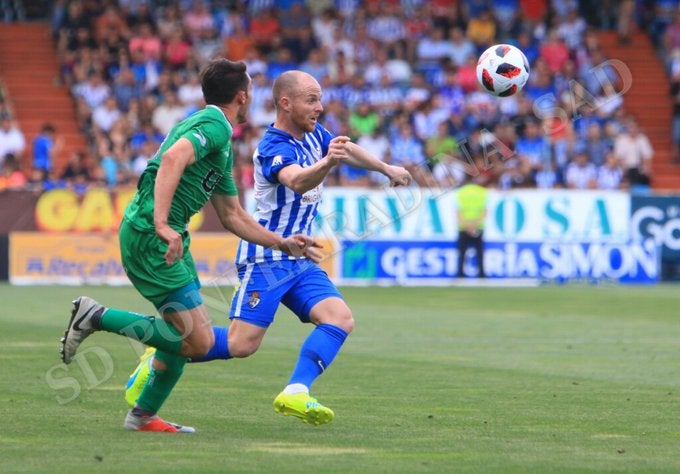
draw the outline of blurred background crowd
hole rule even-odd
[[[634,28],[643,28],[651,35],[674,81],[674,143],[680,143],[680,14],[677,1],[464,0],[278,0],[229,1],[225,0],[56,0],[51,7],[52,30],[60,65],[59,81],[70,88],[81,132],[87,136],[87,148],[73,152],[65,169],[56,171],[52,160],[63,144],[58,131],[48,122],[33,143],[27,143],[13,116],[11,102],[0,95],[0,189],[49,189],[69,187],[83,192],[89,186],[132,185],[173,125],[204,106],[198,74],[204,64],[216,55],[246,62],[253,81],[253,99],[249,122],[235,129],[235,175],[242,190],[253,186],[252,153],[263,132],[276,116],[270,89],[274,78],[287,69],[302,69],[317,78],[323,89],[323,124],[333,133],[347,135],[382,160],[410,168],[419,186],[457,187],[468,172],[480,184],[501,189],[526,188],[622,189],[649,186],[649,167],[654,151],[634,117],[627,113],[616,69],[609,66],[595,33],[598,29],[616,30],[623,45]],[[480,53],[494,43],[511,43],[522,49],[531,64],[531,76],[525,89],[514,97],[498,99],[479,89],[474,68]],[[330,178],[330,185],[373,187],[385,185],[378,175],[341,166]],[[5,22],[21,15],[10,8],[4,11]],[[21,163],[31,162],[31,175],[25,175]]]

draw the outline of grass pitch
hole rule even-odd
[[[287,381],[301,343],[311,327],[301,324],[286,310],[280,311],[259,352],[249,359],[190,365],[161,413],[165,418],[197,427],[195,435],[172,435],[125,432],[121,426],[126,410],[121,389],[135,363],[135,347],[121,337],[103,333],[93,335],[81,348],[88,363],[61,366],[57,351],[70,309],[70,299],[85,293],[105,304],[148,313],[152,308],[130,288],[13,287],[0,285],[0,398],[3,418],[0,433],[0,472],[263,472],[292,473],[541,472],[680,472],[680,353],[679,294],[677,286],[631,287],[449,288],[347,288],[342,290],[355,314],[357,328],[328,372],[313,386],[313,394],[336,411],[336,420],[329,425],[314,427],[274,413],[271,402]],[[207,289],[213,320],[225,324],[225,298],[217,290]]]

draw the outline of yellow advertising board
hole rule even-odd
[[[104,232],[81,234],[71,233],[15,232],[10,234],[9,252],[10,256],[9,278],[11,283],[20,285],[39,284],[78,285],[92,284],[125,285],[130,284],[120,262],[117,233]],[[234,263],[239,238],[225,233],[193,233],[191,243],[191,249],[202,284],[232,285],[238,280]],[[322,252],[327,256],[321,265],[332,279],[335,275],[335,250],[331,241],[320,241],[324,248]]]

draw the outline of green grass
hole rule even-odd
[[[107,304],[148,313],[150,306],[130,288],[13,287],[0,285],[0,346],[2,426],[0,430],[0,472],[42,471],[47,472],[187,472],[366,473],[469,472],[680,472],[680,353],[679,295],[677,286],[633,287],[445,288],[347,288],[343,291],[354,312],[358,326],[329,371],[318,380],[312,393],[336,411],[336,421],[317,428],[274,413],[271,401],[286,382],[308,328],[282,309],[258,353],[250,359],[191,365],[161,413],[169,419],[198,427],[196,435],[170,435],[126,432],[120,427],[126,411],[121,388],[135,364],[133,347],[125,339],[104,333],[93,335],[82,347],[111,357],[112,377],[89,388],[87,375],[74,363],[65,372],[56,354],[72,298],[83,292]],[[91,358],[94,380],[106,375],[106,366]],[[58,400],[72,397],[76,381],[83,389],[73,401],[61,405]],[[225,314],[211,308],[212,317],[223,324]],[[47,383],[46,373],[63,385]],[[213,289],[206,293],[221,298]]]

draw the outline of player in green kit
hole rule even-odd
[[[189,249],[190,237],[187,228],[190,218],[210,200],[224,227],[243,239],[293,255],[304,255],[317,260],[320,255],[312,248],[318,246],[310,237],[299,235],[284,238],[260,226],[240,205],[232,176],[233,154],[231,142],[233,124],[245,122],[250,102],[251,82],[244,63],[221,59],[212,61],[202,72],[201,81],[206,107],[175,126],[169,134],[139,180],[136,195],[126,209],[119,233],[122,264],[129,278],[139,293],[154,304],[162,318],[158,318],[106,307],[86,296],[76,299],[69,324],[62,339],[62,359],[67,364],[72,361],[81,342],[94,332],[101,330],[129,337],[156,348],[151,374],[135,406],[128,412],[124,424],[125,429],[139,431],[194,432],[192,428],[164,421],[156,415],[182,374],[187,358],[204,356],[213,345],[214,337],[208,314],[199,292],[200,286],[195,265]]]

